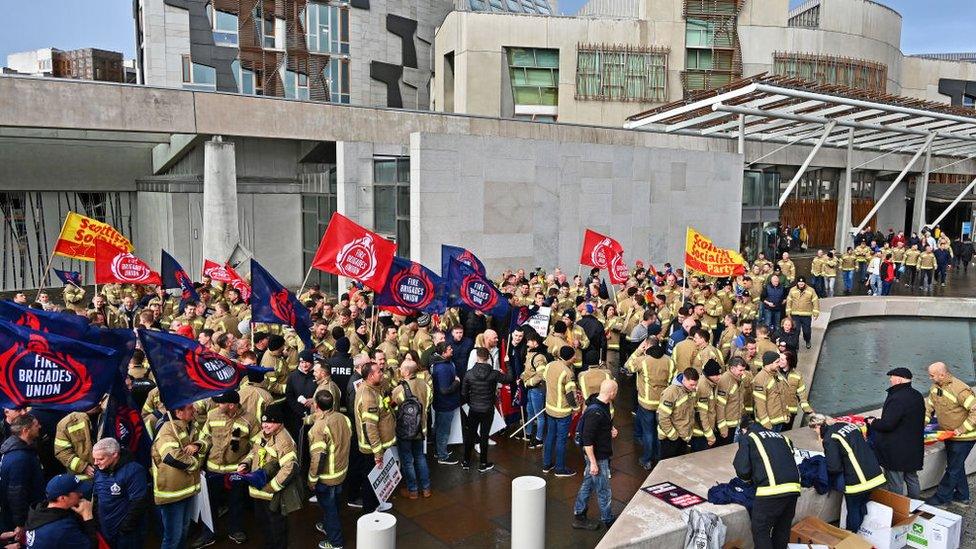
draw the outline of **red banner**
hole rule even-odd
[[[203,266],[203,275],[210,277],[212,281],[227,283],[231,282],[233,278],[228,271],[228,265],[222,265],[209,259],[205,259]]]
[[[312,264],[317,269],[356,280],[377,291],[381,291],[391,267],[396,250],[396,244],[362,227],[337,212],[331,218]]]
[[[580,260],[580,264],[595,267],[602,269],[608,269],[615,254],[623,255],[623,248],[618,241],[586,228]]]
[[[146,263],[129,252],[114,246],[103,240],[97,239],[95,243],[95,284],[119,283],[140,284],[161,284],[161,278],[159,274],[151,269]]]
[[[627,266],[624,260],[622,253],[617,253],[611,257],[609,266],[607,268],[609,278],[612,284],[621,284],[626,283],[630,276],[629,268]]]

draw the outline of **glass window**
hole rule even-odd
[[[408,157],[375,157],[374,162],[374,226],[376,231],[390,235],[395,235],[398,246],[398,253],[405,256],[409,255],[410,184],[409,177],[410,165]]]
[[[215,45],[220,46],[237,46],[239,42],[238,31],[238,18],[236,14],[231,13],[217,10],[219,11],[212,11],[211,18],[212,16],[213,36]]]
[[[602,46],[580,46],[578,50],[577,65],[576,98],[621,101],[664,102],[666,97],[667,50],[649,50],[643,51],[632,48],[617,48]]]
[[[687,49],[686,69],[708,70],[713,68],[713,55],[711,50],[693,49]]]
[[[330,102],[347,104],[350,102],[349,87],[349,63],[347,59],[333,57],[323,71],[323,77],[325,78],[328,88]]]
[[[182,64],[182,82],[187,83],[192,82],[191,64],[190,55],[183,55],[181,60]]]
[[[509,48],[508,56],[515,106],[525,105],[558,106],[559,64],[559,50],[520,48]]]
[[[686,47],[705,47],[709,48],[714,45],[715,37],[715,28],[714,24],[703,20],[689,19],[686,24]]]
[[[972,108],[976,107],[976,97],[971,96],[967,95],[963,95],[962,100],[962,105],[968,108]]]
[[[392,234],[396,231],[396,187],[375,186],[373,195],[374,197],[374,222],[375,230],[381,233]]]

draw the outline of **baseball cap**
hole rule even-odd
[[[68,495],[75,492],[80,493],[85,493],[85,488],[84,483],[80,482],[74,474],[61,474],[54,477],[47,483],[46,490],[46,498],[50,501],[56,500],[59,497]]]

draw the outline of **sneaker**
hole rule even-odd
[[[543,446],[543,442],[537,439],[533,438],[529,441],[528,448],[531,449],[537,449]]]
[[[436,462],[440,465],[455,465],[459,463],[459,460],[455,458],[449,453],[448,456],[444,458],[438,458]]]
[[[191,545],[191,549],[197,549],[213,545],[217,542],[214,536],[206,536],[208,537],[201,536],[194,541]]]
[[[555,472],[555,476],[563,478],[567,477],[571,477],[575,476],[576,472],[568,468],[563,468]]]
[[[363,508],[363,503],[361,498],[355,500],[351,500],[347,502],[347,506],[351,508]]]
[[[543,465],[542,470],[543,474],[548,474],[552,472],[555,468],[555,466],[553,465],[548,465],[550,466]]]
[[[926,499],[924,504],[938,507],[944,506],[949,502],[936,496],[931,497]]]
[[[469,470],[470,468],[470,463],[466,460],[462,461],[461,462],[461,468],[464,470]]]
[[[422,490],[422,495],[424,498],[428,498],[431,497],[432,493],[431,489],[427,488],[429,489],[426,489]]]
[[[479,465],[478,469],[480,473],[485,473],[493,469],[495,465],[491,462],[489,462]]]
[[[228,535],[228,539],[230,539],[233,543],[241,545],[247,543],[247,535],[243,532],[236,532]]]
[[[318,548],[321,549],[337,549],[327,541],[323,541],[318,544]]]
[[[324,526],[323,522],[316,522],[314,526],[317,531],[323,535],[327,535],[327,532]]]
[[[600,527],[600,523],[596,521],[589,520],[584,516],[576,515],[572,522],[572,528],[576,529],[589,530],[598,530]]]
[[[809,342],[805,344],[805,348],[807,349],[811,349],[811,345]]]
[[[381,502],[375,511],[380,512],[385,512],[390,510],[394,507],[391,503],[387,502]]]
[[[313,494],[309,497],[308,501],[312,503],[317,503],[317,496]]]
[[[967,508],[970,506],[971,502],[970,500],[953,500],[952,503],[963,508]]]
[[[641,467],[645,470],[647,471],[651,471],[655,467],[655,463],[653,460],[645,463],[641,463]]]

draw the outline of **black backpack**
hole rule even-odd
[[[398,439],[411,440],[421,440],[423,437],[423,413],[424,407],[417,397],[411,391],[409,385],[406,381],[401,381],[400,385],[403,387],[405,395],[404,401],[398,407],[396,417],[396,435]]]

